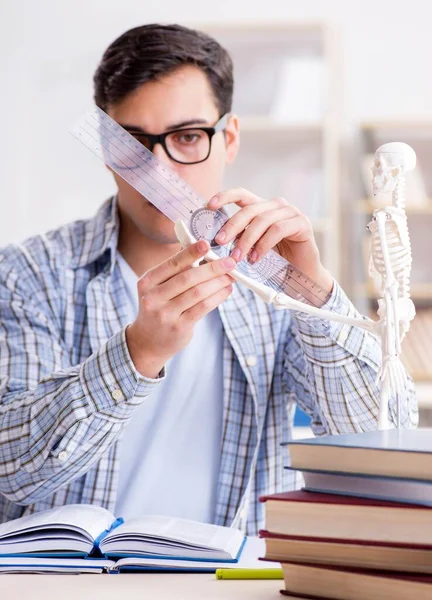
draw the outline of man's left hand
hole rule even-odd
[[[318,284],[326,291],[330,293],[333,286],[333,279],[330,273],[321,264],[319,252],[309,218],[283,198],[278,197],[271,200],[265,200],[242,188],[235,188],[215,194],[208,204],[210,209],[219,209],[226,205],[233,203],[242,208],[229,219],[221,229],[216,237],[216,242],[223,246],[235,240],[235,247],[231,255],[238,263],[245,258],[252,264],[260,260],[269,250],[273,249]]]

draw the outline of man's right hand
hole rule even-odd
[[[138,281],[139,312],[135,321],[129,325],[126,331],[126,338],[130,354],[136,368],[142,375],[151,378],[156,378],[169,358],[186,346],[192,338],[194,326],[200,319],[218,306],[231,294],[233,280],[228,274],[236,265],[235,260],[229,257],[192,268],[192,264],[198,259],[204,257],[210,248],[206,241],[201,240],[174,255],[169,259],[146,272]]]

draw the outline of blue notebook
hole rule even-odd
[[[240,556],[246,539],[243,533],[234,528],[224,527],[194,521],[163,516],[150,516],[125,522],[121,519],[115,518],[111,512],[101,507],[83,504],[72,504],[33,514],[0,525],[0,565],[7,565],[7,558],[48,558],[53,559],[80,558],[94,561],[106,559],[116,560],[122,558],[165,559],[174,564],[178,561],[184,561],[224,565],[237,562]],[[95,568],[99,564],[94,562]]]
[[[432,481],[432,429],[391,429],[389,430],[350,434],[327,436],[291,441],[285,444],[289,450],[291,467],[299,470],[328,471],[336,473],[372,475],[427,481]]]

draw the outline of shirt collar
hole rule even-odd
[[[92,263],[101,257],[107,252],[109,252],[110,268],[111,272],[115,265],[115,257],[118,239],[120,224],[117,202],[117,197],[113,196],[102,204],[95,216],[87,220],[78,222],[74,225],[81,227],[78,236],[79,242],[77,253],[73,253],[71,264],[72,268],[77,268],[86,266]],[[76,235],[77,231],[72,234]]]

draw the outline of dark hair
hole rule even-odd
[[[231,111],[233,88],[233,69],[231,57],[219,43],[207,34],[178,25],[149,24],[128,30],[109,45],[94,75],[94,98],[97,106],[104,110],[109,106],[124,98],[143,84],[167,74],[184,65],[196,65],[207,75],[220,115]]]

